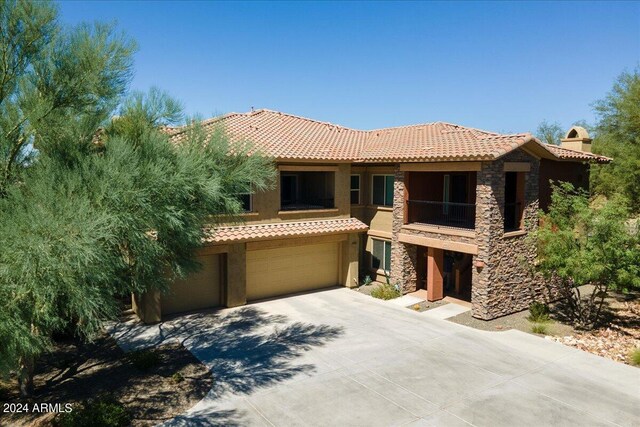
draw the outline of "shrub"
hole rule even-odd
[[[123,427],[131,425],[131,417],[126,408],[119,402],[111,397],[107,397],[93,401],[88,401],[83,403],[77,407],[74,407],[73,411],[59,415],[55,420],[54,425],[58,427]]]
[[[635,349],[631,351],[630,358],[630,362],[631,364],[636,366],[640,366],[640,348],[635,348]]]
[[[534,302],[530,304],[529,309],[530,314],[527,319],[532,322],[541,323],[549,321],[549,309],[548,305],[540,302]]]
[[[378,299],[389,300],[401,296],[401,292],[397,288],[396,286],[391,285],[387,283],[375,288],[371,292],[371,296]]]
[[[547,326],[545,323],[533,323],[531,329],[533,333],[545,335],[548,331]]]
[[[129,354],[129,358],[133,364],[136,368],[143,371],[147,371],[156,366],[160,361],[160,357],[158,352],[153,350],[138,350],[140,351],[135,351]]]
[[[364,286],[368,286],[373,282],[370,276],[368,274],[364,279],[362,285]]]
[[[171,378],[176,383],[182,382],[184,379],[182,375],[178,372],[177,372],[173,374]]]

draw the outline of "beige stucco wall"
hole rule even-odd
[[[371,256],[373,244],[372,238],[391,241],[391,237],[393,218],[393,208],[385,206],[377,206],[372,204],[372,183],[373,175],[377,175],[394,174],[394,166],[390,165],[368,166],[361,166],[352,166],[351,173],[360,175],[361,188],[360,205],[351,205],[351,214],[369,226],[370,228],[366,236],[360,256],[360,267],[362,275],[369,275],[374,281],[385,282],[386,279],[382,271],[375,271],[371,269]]]
[[[274,188],[263,192],[258,192],[253,195],[253,212],[243,215],[243,219],[248,223],[268,223],[272,222],[341,217],[345,218],[350,216],[350,177],[351,165],[346,163],[340,164],[333,163],[319,164],[287,163],[279,163],[277,166],[279,171]],[[280,173],[282,169],[292,169],[302,171],[308,170],[313,171],[324,170],[334,172],[334,199],[335,207],[331,209],[308,210],[302,211],[280,211]]]
[[[219,268],[222,279],[222,305],[228,307],[234,307],[243,305],[247,303],[247,254],[251,251],[256,251],[280,248],[289,248],[290,264],[295,263],[296,247],[329,244],[336,245],[335,264],[331,266],[333,280],[330,285],[336,284],[351,287],[355,286],[359,268],[359,233],[352,233],[296,238],[268,240],[222,245],[205,246],[198,251],[197,255],[204,255],[219,254],[220,264]],[[146,323],[155,323],[162,320],[162,297],[159,291],[155,291],[138,296],[132,296],[132,306],[138,317]],[[197,303],[198,299],[197,295],[179,295],[178,298],[192,300]],[[174,292],[180,291],[177,287]],[[288,275],[284,274],[285,280]]]
[[[236,243],[238,244],[229,245],[229,249],[226,255],[226,271],[227,279],[224,305],[228,307],[235,307],[243,305],[247,303],[246,290],[246,243]]]
[[[160,305],[161,294],[158,290],[140,295],[132,295],[132,309],[141,320],[145,323],[156,323],[161,321],[161,303]]]

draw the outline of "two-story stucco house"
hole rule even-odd
[[[269,191],[241,196],[246,207],[245,224],[218,227],[210,232],[198,255],[204,269],[174,284],[169,294],[151,294],[134,297],[134,309],[145,322],[157,321],[169,314],[208,307],[244,305],[248,302],[339,285],[353,287],[364,274],[383,282],[385,271],[389,271],[392,283],[399,283],[405,293],[425,288],[430,301],[449,295],[472,302],[474,317],[489,319],[527,308],[531,301],[552,297],[552,289],[540,278],[532,274],[527,264],[535,255],[524,239],[537,226],[538,210],[547,206],[550,199],[550,179],[568,181],[587,188],[590,163],[610,160],[590,153],[590,140],[583,128],[571,128],[561,147],[544,144],[529,134],[504,135],[442,122],[366,131],[356,130],[275,111],[259,110],[241,114],[234,113],[202,122],[207,132],[222,126],[232,139],[252,141],[263,153],[273,158],[278,169],[277,186]],[[179,144],[185,129],[169,129],[172,138]]]

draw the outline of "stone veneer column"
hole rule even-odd
[[[502,222],[502,215],[498,202],[500,195],[499,183],[504,182],[504,178],[500,176],[503,172],[498,169],[494,163],[483,162],[481,170],[477,172],[476,197],[476,217],[475,221],[476,239],[478,247],[478,254],[473,257],[472,272],[472,292],[473,316],[483,319],[490,318],[488,308],[490,297],[490,271],[492,266],[491,247],[492,242],[497,236],[496,219]],[[502,186],[502,200],[504,200],[504,183]]]
[[[535,258],[535,247],[527,241],[527,233],[534,231],[537,227],[537,219],[539,188],[539,160],[519,150],[493,162],[483,162],[481,170],[477,174],[476,201],[476,242],[478,246],[478,253],[473,260],[472,291],[473,315],[478,318],[488,320],[528,308],[532,301],[551,301],[554,297],[554,292],[550,285],[538,275],[532,273],[531,267]],[[505,177],[504,162],[526,162],[530,164],[530,171],[524,173],[525,185],[523,223],[524,227],[522,233],[510,233],[506,237],[504,230],[504,196]]]
[[[391,283],[394,284],[398,283],[403,293],[412,292],[416,290],[416,266],[417,250],[416,246],[402,243],[398,241],[398,235],[404,223],[404,194],[405,190],[404,173],[400,171],[400,166],[396,164],[395,169],[393,206],[392,238],[391,245]]]

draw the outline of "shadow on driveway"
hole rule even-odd
[[[211,391],[201,403],[210,408],[224,395],[247,395],[258,390],[292,378],[298,374],[314,372],[314,364],[295,364],[295,360],[314,347],[320,347],[342,335],[344,331],[342,327],[290,321],[285,315],[271,314],[257,307],[247,306],[239,309],[196,313],[175,318],[154,326],[131,325],[129,329],[115,336],[121,341],[133,343],[130,347],[147,346],[169,341],[179,341],[211,370],[214,382]],[[174,425],[239,425],[246,422],[246,415],[233,408],[198,411],[198,404],[185,416],[181,416],[168,423]],[[149,328],[155,328],[154,334],[149,334]]]

